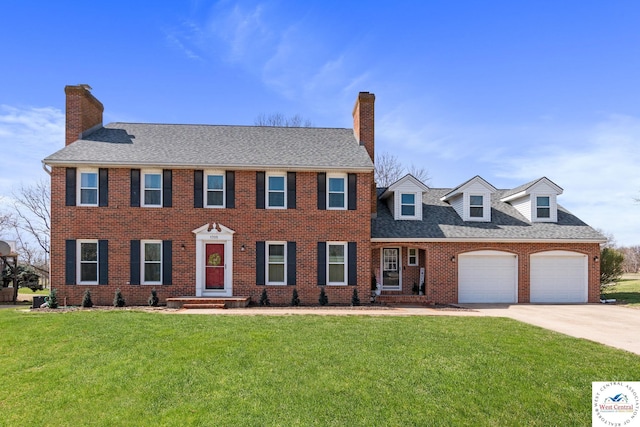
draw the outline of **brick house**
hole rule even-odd
[[[562,189],[545,177],[513,190],[498,190],[478,176],[453,189],[431,189],[409,175],[385,189],[376,189],[373,177],[374,139],[374,94],[360,92],[353,111],[354,129],[113,123],[102,126],[103,107],[86,85],[66,86],[66,146],[43,160],[51,168],[51,283],[70,304],[79,304],[85,289],[90,289],[95,303],[109,305],[117,288],[121,289],[128,304],[144,304],[154,287],[162,300],[180,297],[218,298],[247,297],[256,302],[265,288],[273,304],[288,304],[295,287],[303,304],[317,304],[320,287],[324,287],[331,303],[349,304],[354,288],[365,301],[375,276],[382,299],[454,302],[594,302],[599,298],[597,257],[602,236],[555,203]],[[425,283],[425,296],[409,297],[415,284]]]

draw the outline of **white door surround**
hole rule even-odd
[[[195,295],[199,297],[206,296],[233,296],[233,237],[234,231],[220,224],[214,223],[208,223],[192,231],[195,235],[196,239],[196,251],[195,256],[196,278]],[[224,244],[224,288],[220,289],[205,289],[206,274],[205,273],[206,264],[205,260],[206,248],[206,243],[213,243]]]
[[[402,291],[402,252],[400,247],[385,247],[381,249],[380,269],[381,275],[380,275],[382,286],[382,290],[397,291]]]

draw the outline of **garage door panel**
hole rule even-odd
[[[531,303],[587,303],[588,276],[587,271],[587,258],[584,254],[562,251],[555,251],[546,253],[531,255],[530,298]]]
[[[497,252],[488,255],[484,253],[474,254],[461,254],[458,259],[458,302],[463,303],[515,303],[517,299],[517,279],[516,272],[517,264],[515,255]]]

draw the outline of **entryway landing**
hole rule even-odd
[[[201,309],[214,309],[237,308],[243,308],[248,306],[250,302],[251,297],[207,297],[185,296],[183,297],[179,297],[167,298],[167,308]]]

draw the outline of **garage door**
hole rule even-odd
[[[588,297],[587,256],[579,253],[566,251],[550,251],[531,255],[530,302],[535,303],[586,303]]]
[[[517,257],[509,253],[498,251],[478,251],[458,255],[458,303],[517,303]]]

